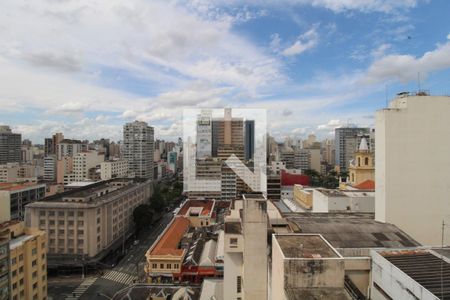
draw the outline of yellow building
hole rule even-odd
[[[10,270],[10,299],[15,300],[26,300],[30,299],[43,300],[47,299],[47,290],[46,239],[45,232],[37,229],[24,227],[24,222],[10,221],[0,224],[0,232],[9,232],[11,238],[9,242]]]
[[[312,209],[313,201],[313,190],[309,188],[305,188],[304,186],[298,184],[294,184],[293,193],[293,200],[297,202],[300,206],[306,209]]]
[[[352,186],[356,186],[368,180],[375,181],[374,155],[369,149],[367,141],[365,138],[362,138],[358,151],[355,152],[355,159],[350,162],[349,171],[349,178],[348,183]]]

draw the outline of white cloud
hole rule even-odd
[[[418,73],[424,76],[431,72],[440,70],[450,68],[450,41],[447,41],[445,44],[439,45],[434,50],[427,52],[421,57],[415,57],[411,55],[387,55],[374,62],[369,68],[367,74],[364,79],[365,82],[371,83],[375,83],[387,80],[398,80],[404,82],[415,80]]]
[[[287,48],[282,51],[282,54],[286,56],[291,56],[298,55],[308,50],[313,48],[318,44],[319,36],[317,32],[317,26],[314,26],[306,32],[299,36],[298,38],[294,43],[294,44]]]
[[[391,48],[391,45],[389,44],[381,44],[380,46],[371,52],[372,57],[376,58],[377,59],[385,55],[386,51]]]

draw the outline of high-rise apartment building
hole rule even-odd
[[[350,161],[354,158],[354,154],[358,149],[359,144],[362,137],[370,134],[369,128],[344,127],[340,128],[335,128],[335,164],[339,167],[340,171],[347,171]]]
[[[123,132],[124,138],[124,149],[123,158],[128,161],[129,165],[130,171],[134,172],[136,177],[142,178],[153,179],[153,167],[154,145],[154,131],[153,127],[149,126],[144,122],[135,121],[135,122],[125,124]]]
[[[10,299],[33,299],[42,300],[47,299],[47,257],[46,253],[47,245],[45,232],[34,228],[24,227],[24,222],[12,221],[8,221],[0,225],[0,231],[9,233],[10,238],[9,242],[10,280]]]
[[[3,164],[11,162],[21,162],[21,134],[13,133],[9,126],[0,126],[0,164]]]
[[[225,148],[229,149],[235,147],[242,149],[242,156],[239,151],[240,156],[236,155],[242,160],[244,160],[244,131],[243,126],[244,122],[242,118],[232,118],[232,111],[230,108],[226,108],[224,112],[224,118],[219,118],[213,119],[212,124],[212,156],[217,157],[219,153],[220,148]]]
[[[450,128],[449,124],[450,106],[450,96],[410,96],[406,94],[402,94],[391,102],[388,108],[376,112],[375,180],[376,186],[376,205],[375,216],[376,220],[395,224],[421,243],[425,245],[441,245],[444,236],[443,245],[450,245],[450,236],[446,228],[442,229],[442,224],[450,225],[450,204],[449,200],[450,184]]]
[[[104,160],[104,154],[101,154],[95,151],[85,151],[79,153],[73,157],[73,168],[72,172],[74,181],[81,181],[86,180],[89,176],[89,169],[93,168],[100,165]]]

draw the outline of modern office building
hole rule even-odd
[[[449,170],[450,162],[450,128],[449,124],[450,106],[450,96],[436,96],[400,94],[387,108],[377,111],[376,116],[375,182],[376,186],[376,220],[395,224],[423,244],[428,245],[441,245],[442,231],[442,224],[448,225],[450,212],[449,192],[450,182]],[[444,234],[444,245],[450,245],[450,235]]]
[[[154,133],[154,128],[149,126],[144,122],[134,121],[134,122],[125,124],[123,131],[124,139],[123,158],[128,161],[130,171],[135,173],[135,176],[139,178],[153,179]]]
[[[32,299],[43,300],[47,299],[47,257],[46,253],[47,245],[45,232],[34,228],[24,227],[24,222],[13,221],[9,221],[4,223],[0,224],[0,231],[8,233],[10,237],[9,246],[10,270],[9,269],[10,279],[10,299]]]
[[[357,150],[360,143],[361,138],[364,136],[370,136],[370,128],[343,127],[341,128],[335,128],[335,164],[339,167],[340,171],[347,171],[350,161],[354,158],[354,154]]]
[[[103,181],[44,198],[40,201],[29,204],[26,208],[26,225],[44,230],[47,234],[49,243],[47,252],[51,255],[61,257],[82,257],[88,260],[93,258],[100,259],[109,252],[112,248],[119,247],[132,231],[134,225],[133,220],[133,210],[139,205],[147,202],[150,196],[151,188],[149,181],[142,182],[129,179],[114,179],[109,181]]]
[[[39,200],[45,197],[45,184],[25,183],[0,183],[0,222],[3,222],[11,220],[23,220],[25,213],[25,205]]]
[[[21,134],[13,133],[9,126],[0,126],[0,164],[4,164],[12,162],[21,162]]]
[[[247,161],[252,160],[255,152],[255,121],[253,120],[245,120],[244,125],[244,142],[245,160]]]

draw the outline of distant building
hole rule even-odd
[[[204,159],[212,156],[212,118],[210,110],[202,110],[202,113],[197,117],[196,140],[196,152],[197,150],[196,157],[198,159]]]
[[[101,178],[103,180],[109,180],[107,179],[126,177],[129,173],[129,166],[127,161],[125,160],[116,160],[114,161],[109,161],[101,162],[100,166]]]
[[[281,179],[280,174],[271,174],[267,175],[267,198],[271,200],[277,201],[281,199]]]
[[[360,143],[361,138],[370,134],[369,128],[344,127],[340,128],[335,128],[335,164],[339,167],[340,171],[347,171],[350,161],[354,158],[354,154],[357,150]]]
[[[374,156],[369,147],[367,140],[363,137],[361,140],[359,148],[355,153],[355,158],[350,162],[349,169],[349,179],[348,183],[352,186],[356,186],[368,180],[375,181],[375,165]]]
[[[66,258],[65,263],[69,263],[75,257],[84,257],[86,261],[102,259],[111,250],[119,248],[126,239],[132,234],[134,224],[132,215],[134,208],[148,201],[151,194],[151,188],[149,182],[142,182],[120,179],[113,179],[92,184],[48,197],[28,205],[26,209],[26,218],[27,226],[38,228],[46,232],[49,240],[48,253],[57,259],[48,261],[52,263],[52,268],[58,267],[58,258]]]
[[[55,155],[52,155],[44,157],[44,180],[48,182],[54,182],[56,181],[57,171],[57,159]]]
[[[45,232],[34,228],[24,227],[24,222],[11,221],[0,224],[0,232],[5,232],[10,235],[9,246],[10,272],[9,271],[11,289],[10,293],[11,297],[8,299],[35,299],[42,300],[47,299],[47,254],[46,256],[47,242]],[[0,290],[0,296],[3,294]],[[0,298],[4,300],[9,298]],[[2,284],[0,282],[0,289]],[[2,269],[0,270],[1,275]]]
[[[57,159],[60,160],[65,156],[73,157],[80,152],[84,150],[87,150],[87,145],[78,140],[64,139],[62,140],[56,144],[56,149]]]
[[[295,154],[294,149],[287,145],[283,145],[280,151],[280,161],[284,163],[287,169],[291,169],[295,168]],[[309,166],[309,163],[308,159],[307,157],[307,162]]]
[[[84,151],[76,154],[73,158],[73,164],[72,173],[66,174],[64,178],[64,184],[68,184],[74,181],[81,181],[89,179],[89,170],[100,165],[104,160],[104,154],[101,154],[96,151]]]
[[[25,205],[29,204],[44,198],[45,194],[45,184],[25,183],[0,183],[0,222],[3,222],[11,220],[24,220],[25,212]]]
[[[134,122],[125,124],[123,129],[124,141],[123,158],[128,161],[130,171],[134,173],[136,177],[141,178],[149,179],[153,180],[153,171],[154,131],[153,127],[148,126],[147,123],[136,121]]]
[[[212,157],[218,157],[220,153],[219,149],[223,148],[222,149],[222,159],[224,156],[226,160],[225,154],[233,153],[233,150],[237,151],[236,156],[242,160],[244,160],[244,135],[243,122],[244,122],[242,118],[232,118],[232,111],[230,108],[226,108],[224,112],[224,118],[214,118],[212,122]]]
[[[245,126],[244,138],[245,140],[244,144],[245,152],[245,160],[247,161],[252,160],[254,155],[255,149],[255,121],[253,120],[245,120],[244,126]]]
[[[450,106],[450,96],[409,96],[402,94],[391,102],[388,108],[376,112],[376,118],[375,181],[376,185],[376,212],[375,216],[378,221],[391,223],[395,224],[422,243],[428,245],[441,245],[442,231],[442,223],[449,224],[450,207],[449,203],[450,181],[449,171],[450,163],[450,128],[449,124]],[[444,234],[444,245],[450,245],[450,235]]]
[[[11,299],[10,282],[10,263],[9,246],[10,234],[9,230],[0,231],[0,299],[5,300]]]
[[[4,164],[14,162],[20,163],[21,159],[21,134],[13,133],[9,126],[0,126],[0,164]]]

